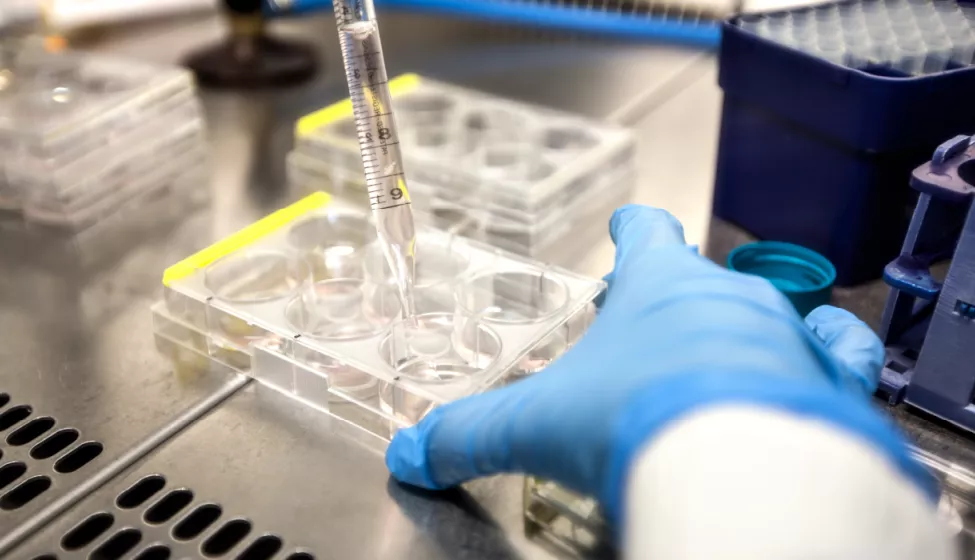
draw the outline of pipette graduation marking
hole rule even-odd
[[[412,287],[415,279],[415,261],[416,237],[409,190],[407,186],[399,137],[394,118],[378,26],[371,0],[333,0],[341,48],[356,126],[370,204],[385,257],[396,280],[405,314],[409,318],[415,315]]]

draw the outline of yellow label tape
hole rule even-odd
[[[276,231],[297,218],[329,204],[331,197],[323,192],[316,192],[289,206],[275,212],[166,269],[163,275],[163,284],[168,287],[174,282],[187,277],[217,260],[241,249]]]
[[[350,99],[345,99],[300,118],[296,124],[295,133],[296,137],[304,137],[322,127],[353,116],[353,107]],[[398,76],[389,82],[390,95],[394,97],[404,94],[417,88],[422,80],[418,74],[409,73]]]

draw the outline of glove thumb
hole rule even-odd
[[[882,342],[870,328],[850,312],[825,304],[815,309],[806,316],[805,321],[809,327],[823,343],[833,358],[838,368],[840,385],[848,390],[868,396],[876,390],[885,354]]]
[[[511,424],[532,394],[533,377],[501,389],[469,397],[434,409],[417,425],[400,430],[395,436],[387,449],[386,464],[392,475],[399,481],[432,490],[448,488],[474,478],[521,469],[523,458],[513,445]]]

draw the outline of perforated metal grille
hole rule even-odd
[[[60,426],[56,418],[34,409],[32,405],[20,402],[7,393],[0,393],[0,516],[13,514],[48,491],[59,476],[80,471],[103,452],[103,444],[97,441],[84,440],[80,431],[74,427]]]
[[[276,535],[263,532],[246,517],[224,510],[220,504],[196,495],[192,489],[174,484],[161,474],[148,474],[138,479],[101,508],[90,512],[63,534],[57,544],[58,550],[35,556],[34,560],[72,560],[79,559],[118,560],[123,558],[137,560],[163,560],[188,557],[214,559],[233,558],[237,560],[315,560],[313,553]]]

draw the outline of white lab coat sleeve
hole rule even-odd
[[[954,544],[934,505],[871,444],[829,424],[780,411],[740,405],[728,405],[695,412],[669,426],[642,449],[628,472],[625,499],[624,551],[627,559],[704,560],[945,560],[954,559]]]

